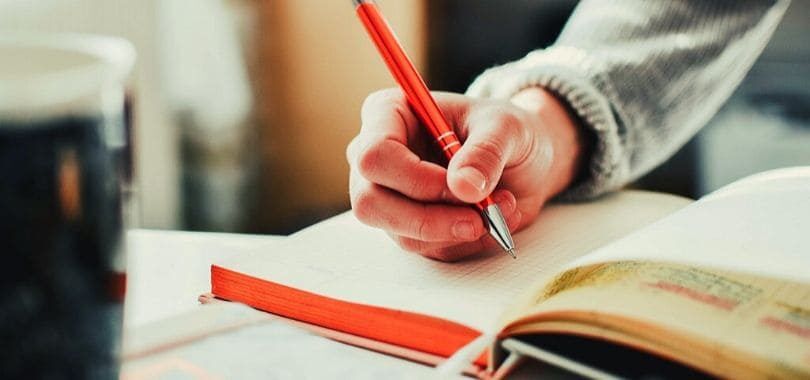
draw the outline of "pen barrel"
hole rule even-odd
[[[488,207],[488,206],[496,204],[491,198],[492,197],[488,196],[485,199],[475,205],[478,210],[482,211]]]
[[[433,98],[424,81],[407,55],[402,48],[394,33],[373,2],[360,2],[356,8],[356,12],[364,27],[380,53],[387,67],[404,92],[408,102],[417,117],[438,144],[448,162],[459,149],[461,144],[454,130],[450,125]]]
[[[355,1],[357,14],[368,34],[381,55],[387,67],[404,92],[407,100],[417,117],[439,146],[448,162],[457,153],[461,146],[461,142],[436,103],[424,81],[407,55],[390,27],[373,2],[369,1]],[[475,205],[476,210],[482,211],[495,203],[490,196]]]

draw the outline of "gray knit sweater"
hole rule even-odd
[[[763,49],[786,9],[790,0],[585,0],[580,3],[556,42],[550,47],[532,52],[520,60],[487,70],[475,80],[466,93],[472,96],[507,99],[522,89],[532,86],[544,86],[567,102],[596,139],[587,162],[587,172],[564,194],[564,198],[585,199],[616,189],[636,179],[665,160],[707,123],[737,86]]]

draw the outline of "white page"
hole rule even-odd
[[[514,237],[520,253],[515,261],[501,251],[493,251],[463,262],[442,263],[400,250],[382,231],[362,225],[349,213],[318,224],[289,237],[284,247],[272,252],[252,252],[225,263],[224,267],[257,277],[338,299],[421,313],[449,319],[483,331],[492,329],[506,305],[514,302],[514,297],[538,280],[551,274],[572,260],[654,221],[688,204],[689,200],[669,195],[635,191],[628,191],[611,195],[596,202],[548,206],[534,224]]]
[[[656,223],[569,265],[570,267],[610,261],[631,260],[643,260],[664,261],[729,270],[810,283],[810,166],[769,171],[749,177],[722,188]]]

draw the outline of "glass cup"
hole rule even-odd
[[[123,250],[122,188],[129,188],[129,134],[125,119],[125,82],[135,60],[134,48],[125,40],[91,35],[3,33],[0,37],[0,243],[0,346],[5,350],[0,357],[0,375],[4,378],[117,378],[125,274]]]

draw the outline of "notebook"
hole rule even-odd
[[[619,346],[682,365],[702,373],[724,376],[810,376],[810,239],[810,168],[795,168],[758,174],[723,188],[695,202],[669,195],[637,191],[619,192],[588,203],[548,205],[533,224],[514,236],[521,253],[517,261],[497,251],[485,252],[459,263],[440,263],[401,250],[382,232],[359,223],[346,213],[294,234],[275,252],[252,251],[211,267],[212,293],[219,298],[242,303],[282,316],[359,338],[357,344],[435,365],[486,332],[496,337],[492,347],[472,360],[479,376],[493,373],[503,360],[499,342],[517,337],[539,345],[568,336]]]

